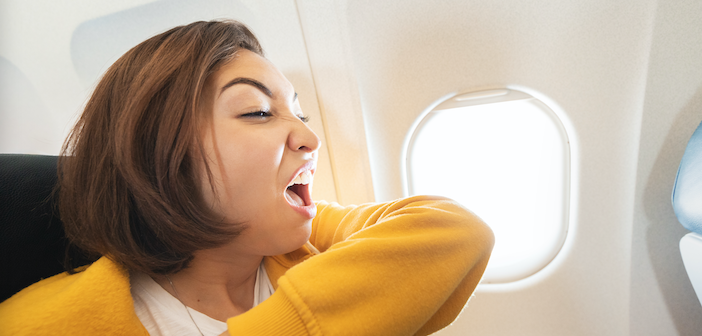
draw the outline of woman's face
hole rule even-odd
[[[317,152],[321,141],[306,124],[293,87],[280,71],[268,61],[255,53],[241,49],[233,60],[225,65],[208,79],[203,95],[203,105],[206,121],[203,133],[203,141],[214,182],[214,192],[210,186],[207,176],[203,171],[202,192],[207,203],[228,222],[245,224],[246,229],[237,239],[235,245],[243,251],[260,255],[275,255],[290,252],[300,247],[309,239],[312,218],[316,215],[316,208],[310,197],[311,183],[316,167]],[[287,187],[294,182],[304,182],[291,187]]]

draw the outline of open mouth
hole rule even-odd
[[[289,184],[285,192],[286,198],[290,204],[295,206],[302,207],[312,205],[312,202],[309,187],[310,183],[312,180],[312,174],[310,170],[304,170]]]

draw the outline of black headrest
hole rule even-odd
[[[57,182],[57,156],[14,154],[0,154],[0,273],[0,303],[22,289],[40,280],[62,272],[66,255],[67,241],[62,224],[55,212],[55,200],[52,192]],[[87,264],[89,259],[74,261],[78,264]]]

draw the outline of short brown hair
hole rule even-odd
[[[241,233],[242,227],[233,223],[224,223],[221,217],[217,218],[203,202],[200,190],[202,164],[207,165],[200,137],[201,112],[199,108],[201,96],[207,78],[224,64],[232,60],[239,49],[246,49],[263,56],[261,45],[247,27],[237,21],[211,21],[194,23],[174,28],[144,41],[126,53],[108,69],[98,84],[77,123],[64,143],[59,161],[59,212],[70,242],[89,253],[107,256],[128,269],[141,271],[151,275],[177,272],[187,266],[195,251],[219,246]]]

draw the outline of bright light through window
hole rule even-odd
[[[422,119],[411,138],[407,155],[407,181],[410,194],[430,194],[447,196],[459,202],[474,212],[490,225],[496,235],[496,244],[484,278],[486,283],[504,283],[519,280],[537,272],[553,259],[563,244],[567,230],[569,182],[569,147],[565,130],[555,114],[545,105],[529,95],[514,90],[494,90],[455,97],[441,104]]]

